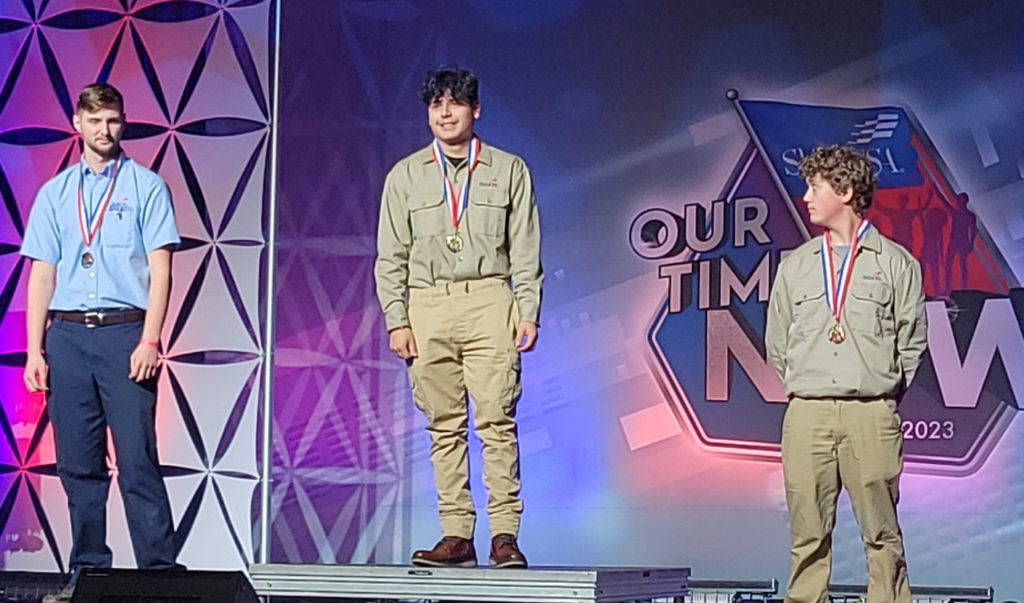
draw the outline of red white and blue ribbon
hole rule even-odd
[[[439,167],[444,191],[444,198],[450,209],[453,227],[457,230],[463,214],[468,206],[469,188],[471,176],[478,163],[482,144],[478,137],[474,137],[469,143],[467,165],[469,170],[458,197],[456,197],[454,185],[447,175],[447,168],[444,155],[438,140],[433,140],[432,151],[435,162]]]
[[[107,188],[102,201],[95,213],[88,215],[83,198],[84,176],[84,167],[80,167],[80,178],[77,193],[77,206],[80,230],[83,241],[86,247],[90,247],[98,232],[111,200],[117,178],[123,159],[123,154],[115,161]]]
[[[823,274],[825,285],[825,298],[837,325],[840,320],[852,277],[854,263],[860,241],[871,226],[867,220],[862,220],[857,230],[848,253],[841,263],[837,274],[834,267],[833,252],[830,231],[826,230],[823,238],[821,251]]]

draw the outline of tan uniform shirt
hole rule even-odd
[[[375,269],[378,296],[389,331],[408,325],[406,294],[407,288],[423,288],[471,280],[498,278],[511,281],[522,321],[538,322],[542,278],[539,217],[530,172],[521,158],[488,145],[484,144],[470,182],[469,203],[462,216],[459,231],[465,246],[459,253],[452,252],[446,245],[446,237],[454,231],[450,208],[444,199],[441,176],[429,146],[399,161],[388,174],[383,191],[378,234],[378,256]],[[449,161],[447,171],[458,196],[469,172],[465,161],[456,169]]]
[[[821,255],[821,237],[814,238],[793,251],[779,266],[769,302],[765,339],[767,356],[781,377],[787,394],[805,398],[853,397],[872,398],[896,396],[909,387],[926,347],[926,324],[920,264],[906,249],[870,228],[860,242],[841,323],[847,338],[841,345],[830,342],[827,333],[835,321],[825,300]],[[837,271],[842,259],[834,252]]]

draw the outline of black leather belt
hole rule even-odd
[[[91,327],[103,326],[144,321],[146,311],[137,309],[114,309],[104,310],[100,309],[81,312],[55,311],[50,313],[50,319],[81,324]]]

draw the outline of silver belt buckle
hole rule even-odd
[[[84,316],[84,323],[87,328],[93,328],[101,325],[105,314],[101,311],[92,311],[90,312],[86,312]]]

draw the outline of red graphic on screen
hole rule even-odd
[[[923,178],[922,184],[910,187],[876,189],[872,206],[866,215],[880,232],[907,248],[920,262],[926,296],[932,299],[947,299],[952,291],[971,290],[1007,295],[1010,287],[985,243],[979,236],[977,218],[968,206],[970,199],[968,193],[955,191],[915,133],[911,142],[918,155],[917,167]],[[820,229],[810,224],[805,205],[799,198],[794,203],[813,236],[820,233]]]

